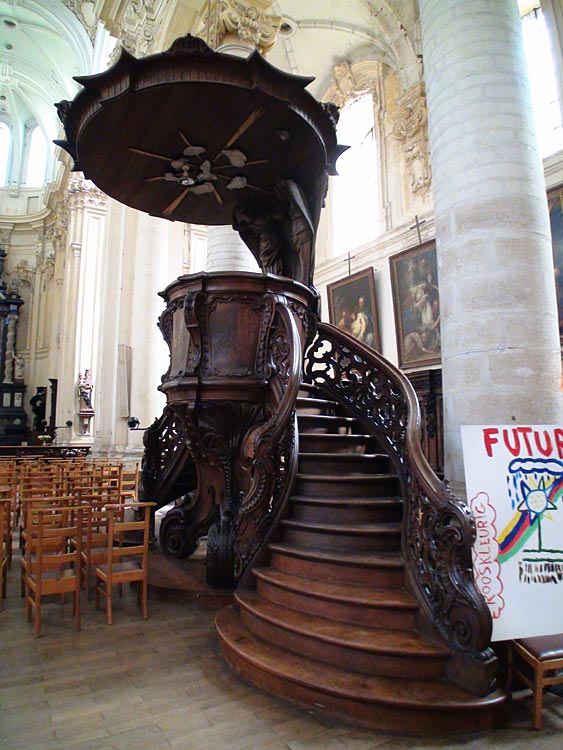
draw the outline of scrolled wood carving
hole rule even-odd
[[[170,499],[168,490],[171,483],[183,464],[189,459],[189,452],[186,445],[185,432],[182,425],[171,408],[166,406],[160,419],[156,419],[143,435],[144,452],[141,469],[141,484],[143,496],[152,501],[156,502],[158,507],[167,503]]]
[[[250,467],[251,475],[250,487],[242,499],[236,521],[235,580],[239,580],[265,542],[282,510],[290,492],[296,469],[297,454],[295,405],[299,389],[302,360],[302,345],[297,326],[292,313],[284,303],[277,304],[269,342],[270,371],[271,415],[266,422],[247,432],[242,444],[242,455]]]
[[[484,600],[474,583],[471,558],[471,550],[476,534],[474,519],[468,507],[451,493],[432,471],[422,451],[420,439],[420,409],[412,386],[403,374],[375,352],[333,326],[321,322],[315,341],[306,354],[305,379],[322,387],[334,399],[347,406],[372,433],[383,439],[396,466],[402,486],[404,509],[403,553],[406,559],[409,582],[431,624],[455,651],[480,663],[491,660],[490,640],[492,628],[491,616]]]
[[[157,322],[157,326],[160,330],[170,352],[170,359],[169,366],[166,372],[161,378],[161,382],[165,382],[169,378],[172,361],[172,342],[174,319],[174,313],[183,307],[184,303],[184,299],[175,299],[170,302],[160,316]]]

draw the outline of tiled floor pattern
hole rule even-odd
[[[544,728],[540,733],[531,728],[530,697],[524,692],[513,702],[510,727],[483,736],[436,740],[394,736],[355,728],[310,715],[287,705],[241,682],[222,662],[213,629],[214,610],[188,598],[151,593],[148,621],[142,621],[131,589],[116,603],[113,626],[106,626],[104,617],[84,595],[82,632],[73,630],[71,604],[51,603],[44,612],[44,636],[35,640],[32,625],[27,623],[19,590],[19,567],[16,559],[8,580],[8,596],[0,613],[0,749],[5,750],[169,750],[363,750],[416,750],[420,748],[559,750],[563,747],[563,699],[551,694],[545,697]]]

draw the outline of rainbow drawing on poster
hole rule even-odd
[[[563,625],[563,592],[556,587],[563,583],[563,428],[551,426],[511,426],[493,427],[463,426],[462,433],[468,503],[475,518],[476,538],[473,550],[473,571],[476,585],[487,603],[493,622],[493,640],[527,637],[561,632]]]

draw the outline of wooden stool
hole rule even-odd
[[[540,636],[511,641],[508,657],[508,689],[510,689],[512,678],[515,675],[528,687],[532,690],[534,698],[533,725],[535,729],[542,729],[542,721],[543,690],[547,685],[563,684],[563,633],[549,636]],[[533,680],[522,671],[516,663],[515,656],[519,657],[533,669]]]

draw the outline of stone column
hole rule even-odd
[[[216,272],[246,271],[259,273],[260,269],[250,250],[244,243],[237,232],[231,226],[213,226],[208,228],[206,271]]]
[[[435,203],[441,313],[445,422],[445,474],[455,492],[463,493],[464,481],[460,424],[561,423],[563,419],[562,395],[560,391],[561,365],[551,241],[542,164],[537,145],[517,2],[513,0],[419,0]]]

